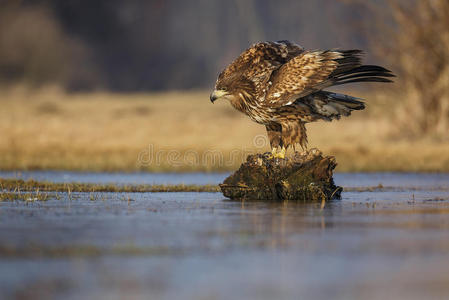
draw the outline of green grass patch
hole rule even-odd
[[[1,193],[0,200],[3,196],[7,200],[11,197],[15,197],[14,194],[26,195],[20,192],[33,192],[32,195],[46,195],[42,192],[65,192],[69,193],[76,192],[107,192],[122,193],[129,192],[133,193],[144,192],[219,192],[220,190],[217,185],[186,185],[182,184],[172,185],[148,185],[144,184],[138,185],[126,185],[104,184],[80,183],[54,183],[45,181],[41,181],[16,179],[6,179],[0,178],[0,187]],[[21,195],[18,199],[24,198]]]
[[[53,258],[64,257],[94,257],[104,255],[115,255],[138,256],[153,256],[178,254],[183,253],[179,250],[166,247],[140,247],[132,245],[105,247],[101,247],[90,245],[55,246],[53,247],[35,244],[22,247],[17,247],[4,245],[0,245],[0,255],[3,257],[8,257],[12,258],[19,257],[49,257]]]

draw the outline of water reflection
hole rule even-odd
[[[290,201],[279,203],[227,201],[219,193],[135,193],[125,194],[99,193],[92,198],[90,194],[74,193],[70,201],[64,193],[60,195],[61,199],[30,203],[21,201],[0,203],[0,291],[8,297],[32,298],[25,287],[33,287],[35,298],[40,295],[75,298],[149,298],[176,299],[181,295],[188,299],[256,298],[260,299],[287,298],[339,299],[362,298],[366,299],[395,298],[424,299],[445,297],[449,292],[449,194],[446,189],[441,190],[431,189],[344,193],[341,201],[337,200],[326,203],[307,203]]]

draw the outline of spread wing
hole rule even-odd
[[[339,68],[340,71],[349,65],[353,68],[360,65],[360,59],[357,54],[361,52],[350,53],[352,54],[335,51],[316,51],[314,52],[306,52],[294,58],[281,67],[272,79],[272,85],[266,96],[266,101],[269,106],[276,107],[290,104],[299,98],[321,89],[325,87],[331,74]]]
[[[298,99],[330,86],[354,82],[391,82],[387,77],[393,77],[390,71],[382,67],[369,65],[361,65],[361,57],[362,51],[358,50],[350,50],[340,51],[329,50],[325,51],[304,52],[290,60],[276,71],[273,75],[271,80],[272,84],[267,92],[265,100],[266,104],[270,107],[278,107],[291,104]]]
[[[303,47],[288,41],[279,41],[277,42],[268,42],[256,43],[246,50],[220,73],[217,82],[227,77],[236,76],[244,76],[253,82],[257,92],[266,87],[266,85],[273,71],[279,68],[284,64],[304,51]]]

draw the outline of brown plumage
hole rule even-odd
[[[286,148],[299,144],[304,150],[307,146],[307,139],[305,123],[321,120],[331,120],[350,115],[352,110],[360,110],[365,108],[364,103],[357,98],[346,95],[329,92],[324,89],[332,86],[355,82],[392,82],[387,78],[395,76],[388,70],[379,66],[361,64],[361,50],[341,50],[307,51],[298,45],[287,41],[256,43],[245,51],[219,74],[214,91],[211,95],[212,102],[219,98],[226,98],[238,110],[246,114],[254,121],[266,126],[268,136],[275,156],[277,147],[282,149],[280,157],[284,156]]]

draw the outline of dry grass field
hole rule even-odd
[[[0,170],[53,169],[103,171],[221,171],[235,169],[249,153],[269,151],[264,127],[251,121],[224,102],[211,104],[207,92],[177,92],[145,94],[118,94],[106,93],[66,94],[55,89],[49,89],[30,92],[26,90],[17,89],[0,92]],[[308,125],[309,148],[317,147],[326,154],[337,156],[338,171],[428,171],[438,172],[449,171],[449,141],[429,136],[418,139],[406,139],[396,128],[394,103],[398,102],[394,97],[371,93],[354,92],[354,96],[369,98],[367,109],[352,116],[332,123],[321,122]]]

